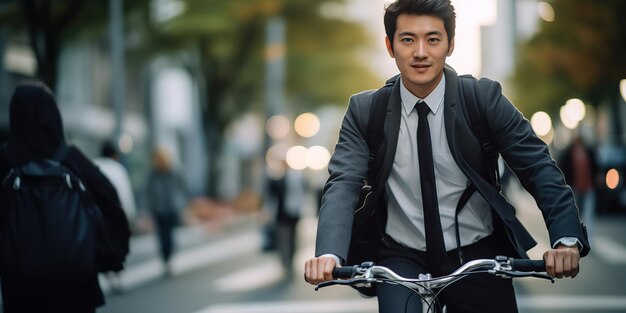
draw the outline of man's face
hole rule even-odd
[[[434,16],[401,14],[397,20],[397,28],[395,33],[392,47],[389,38],[386,38],[387,49],[391,57],[395,58],[397,66],[400,71],[404,85],[414,94],[423,99],[435,88],[442,78],[444,65],[447,57],[452,53],[454,46],[454,39],[449,44],[446,30],[442,19]]]

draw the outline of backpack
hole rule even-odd
[[[97,272],[96,257],[97,233],[102,219],[98,208],[78,176],[62,163],[71,148],[63,145],[51,159],[38,159],[19,166],[14,166],[3,180],[0,190],[0,198],[2,202],[0,210],[0,274],[3,278],[15,281],[31,290],[61,290],[65,287],[76,287],[95,277]]]

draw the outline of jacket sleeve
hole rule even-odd
[[[367,176],[369,153],[368,147],[364,135],[372,99],[373,90],[351,96],[339,133],[339,138],[329,164],[329,177],[324,187],[318,225],[315,255],[331,254],[338,255],[344,262],[347,257],[351,236],[351,230],[353,219],[353,211],[358,199],[360,190]]]
[[[548,147],[533,131],[531,125],[506,97],[502,95],[501,86],[496,82],[483,78],[478,81],[478,88],[482,102],[487,124],[493,135],[494,143],[507,164],[515,173],[523,186],[534,198],[542,214],[548,229],[552,246],[561,237],[577,237],[583,245],[581,256],[586,255],[590,249],[585,230],[580,221],[572,190],[565,182],[563,174],[550,154]]]

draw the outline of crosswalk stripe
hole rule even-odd
[[[253,302],[241,304],[222,304],[210,306],[194,313],[291,313],[295,312],[304,313],[315,313],[319,312],[332,313],[368,313],[377,311],[377,303],[375,299],[353,299],[349,300],[292,301],[258,302]],[[550,295],[552,296],[518,296],[518,307],[522,310],[536,309],[547,310],[568,310],[568,312],[583,311],[622,311],[626,310],[626,299],[622,296],[580,296],[576,295],[568,296]]]
[[[178,252],[172,257],[171,264],[172,271],[175,275],[191,271],[195,269],[226,261],[256,250],[261,246],[262,236],[257,230],[244,232],[218,241],[197,247],[184,250]],[[165,269],[162,263],[158,258],[147,261],[130,266],[120,273],[120,279],[122,286],[126,289],[131,289],[137,286],[159,277],[163,275]],[[99,280],[102,288],[105,292],[109,290],[110,286],[104,275],[100,275]]]
[[[271,256],[265,256],[264,259],[258,262],[252,267],[244,268],[224,276],[214,281],[216,288],[222,292],[240,292],[254,290],[270,285],[279,281],[285,277],[285,272],[280,262]]]
[[[357,299],[353,300],[348,300],[298,301],[266,302],[254,302],[243,304],[227,304],[211,306],[194,313],[286,313],[291,313],[295,312],[302,313],[315,313],[319,312],[332,313],[368,313],[377,311],[377,302],[373,299]]]
[[[592,249],[592,253],[599,258],[608,263],[613,264],[626,264],[626,247],[615,240],[609,237],[601,236],[597,236],[593,242]]]
[[[581,310],[593,311],[606,310],[619,310],[623,312],[626,308],[626,297],[622,296],[582,295],[571,295],[569,296],[553,295],[547,296],[523,296],[518,297],[518,305],[520,309],[556,309],[572,311]]]

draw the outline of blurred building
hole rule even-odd
[[[193,58],[182,53],[125,65],[125,90],[124,105],[121,116],[117,115],[112,103],[112,81],[116,79],[113,75],[107,33],[98,36],[63,43],[59,59],[59,69],[55,94],[63,117],[66,135],[69,142],[78,146],[91,158],[98,156],[101,142],[114,137],[117,120],[121,118],[120,148],[125,155],[124,162],[128,167],[134,187],[139,189],[143,186],[149,163],[151,148],[158,145],[167,147],[174,156],[175,162],[185,174],[185,178],[192,194],[199,195],[206,191],[206,167],[207,153],[203,136],[204,132],[201,119],[199,89],[196,81],[186,69],[193,68]],[[36,70],[36,60],[25,35],[18,35],[0,32],[0,117],[0,142],[8,132],[8,109],[12,92],[19,82],[34,78]]]
[[[624,125],[626,121],[626,104],[622,98],[617,106],[613,103],[603,103],[594,108],[587,106],[587,117],[573,128],[569,127],[558,117],[553,118],[553,129],[549,138],[546,138],[554,154],[558,155],[570,142],[576,133],[580,133],[588,144],[593,146],[599,166],[599,176],[604,179],[598,190],[598,210],[603,211],[609,211],[626,213],[626,185],[624,181],[626,174],[626,140],[622,131],[622,135],[616,134],[620,124]],[[534,0],[496,0],[497,10],[497,17],[492,25],[483,26],[481,30],[481,75],[498,81],[502,83],[505,94],[511,89],[508,82],[515,69],[515,65],[517,44],[532,37],[539,29],[539,23],[546,14],[554,16],[555,12],[548,12],[551,8],[544,1]]]

